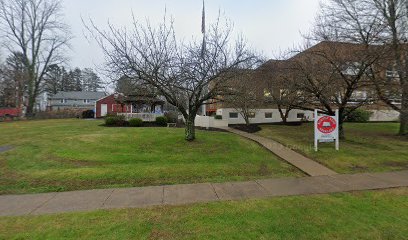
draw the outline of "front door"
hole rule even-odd
[[[108,108],[107,104],[101,104],[101,115],[102,117],[106,116],[108,112]]]

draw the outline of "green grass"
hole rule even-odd
[[[184,137],[184,129],[164,128],[111,128],[99,126],[103,121],[73,120],[26,121],[10,123],[0,123],[0,145],[13,145],[15,149],[0,154],[0,194],[21,193],[29,193],[86,189],[187,183],[236,181],[263,178],[272,178],[286,176],[302,176],[300,172],[291,166],[281,161],[274,155],[252,142],[229,133],[197,131],[198,140],[194,142],[185,142]]]
[[[340,173],[377,172],[404,170],[408,169],[408,138],[397,136],[399,124],[395,123],[346,123],[345,128],[346,140],[340,142],[340,152],[335,151],[333,143],[329,143],[319,144],[319,152],[315,153],[313,145],[314,138],[313,131],[313,124],[304,124],[301,126],[279,126],[275,125],[269,126],[262,126],[262,131],[258,132],[258,135],[273,139],[282,143],[297,151],[298,151]]]
[[[205,204],[198,204],[180,207],[162,207],[147,209],[133,209],[102,211],[87,213],[76,213],[40,216],[12,217],[6,217],[0,218],[0,239],[246,239],[343,239],[347,240],[360,239],[376,240],[383,239],[405,239],[408,235],[408,188],[400,188],[391,190],[336,194],[277,198],[261,200],[252,200],[233,202],[220,202]]]

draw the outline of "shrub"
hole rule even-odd
[[[138,118],[132,118],[134,119],[130,119],[129,122],[129,126],[132,127],[142,127],[143,125],[143,120]]]
[[[222,120],[222,118],[223,120],[222,115],[215,115],[214,119],[218,120]]]
[[[118,116],[117,113],[107,113],[106,117],[114,117]]]
[[[168,121],[166,117],[162,116],[164,117],[157,117],[156,120],[156,124],[159,126],[167,126]]]
[[[121,115],[118,115],[117,117],[116,115],[117,123],[116,125],[119,126],[126,126],[128,122],[126,121],[125,116]]]
[[[94,111],[92,110],[86,110],[81,113],[83,114],[81,114],[83,119],[89,119],[94,118]]]
[[[105,125],[108,126],[119,126],[117,127],[125,126],[127,123],[124,116],[108,116],[106,117],[105,118]]]
[[[364,110],[360,109],[356,109],[358,110],[355,110],[348,115],[346,121],[349,122],[368,122],[372,114],[371,112]]]
[[[116,125],[117,121],[116,117],[106,117],[105,120],[105,125],[108,126],[114,126]]]
[[[77,118],[81,117],[82,111],[84,110],[78,109],[62,109],[64,110],[59,110],[49,111],[39,112],[35,113],[35,115],[30,117],[30,119],[39,119],[37,120],[44,119],[60,119]]]

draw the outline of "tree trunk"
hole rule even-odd
[[[29,96],[28,98],[28,102],[26,110],[26,117],[31,117],[35,114],[34,113],[35,97],[33,96]]]
[[[244,117],[244,119],[245,120],[246,126],[250,126],[250,121],[248,116]]]
[[[195,117],[190,117],[190,116],[186,119],[185,134],[185,140],[190,141],[194,141],[195,139]]]
[[[339,139],[341,140],[345,140],[345,134],[344,125],[343,127],[344,123],[344,118],[343,120],[342,116],[339,116]]]
[[[284,114],[282,108],[278,106],[278,110],[280,114],[281,118],[283,122],[283,124],[285,124],[286,126],[287,120],[287,115],[289,115],[285,112]]]
[[[33,69],[32,71],[33,67],[32,66],[28,66],[29,71],[28,74],[28,99],[26,111],[26,117],[32,117],[34,114],[34,107],[36,99],[35,88],[35,79]]]
[[[403,87],[402,100],[400,116],[400,124],[399,135],[408,135],[408,84],[406,81]]]
[[[343,125],[343,123],[340,123],[339,126],[339,139],[341,140],[345,140],[345,131]]]
[[[285,125],[287,124],[287,120],[289,116],[289,114],[291,110],[288,110],[288,108],[285,112],[284,116],[283,121]]]

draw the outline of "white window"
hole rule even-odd
[[[67,103],[67,99],[61,99],[60,102],[63,103]]]
[[[367,91],[357,91],[353,92],[352,96],[354,99],[361,100],[366,100],[368,95]]]
[[[386,73],[387,80],[388,79],[390,80],[395,79],[399,77],[398,72],[399,71],[392,70],[387,70]]]
[[[273,117],[273,113],[271,112],[265,112],[265,118],[268,119],[272,119]]]
[[[300,119],[304,119],[305,115],[304,113],[297,113],[297,118]]]
[[[351,76],[355,76],[358,75],[361,69],[361,64],[359,62],[355,62],[353,63],[347,63],[347,65],[346,65],[344,70],[342,72],[343,74]]]
[[[229,113],[229,118],[233,119],[237,119],[238,117],[238,113],[234,112],[230,112],[232,113]]]
[[[87,104],[88,103],[90,103],[90,100],[88,99],[84,99],[83,102]]]

